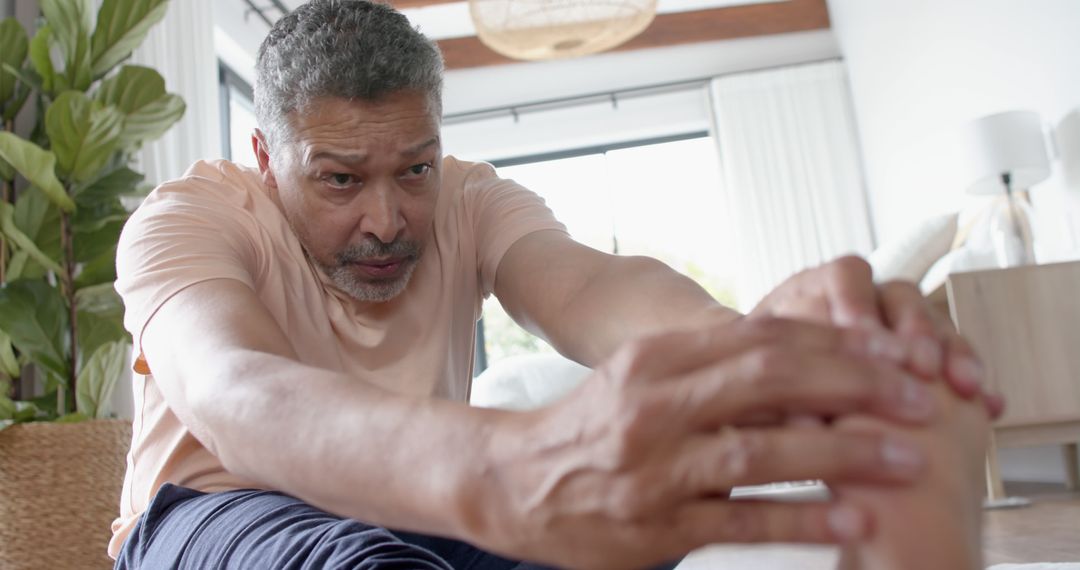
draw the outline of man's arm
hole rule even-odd
[[[475,505],[460,500],[467,480],[477,477],[489,432],[498,428],[505,413],[471,408],[443,400],[400,397],[354,377],[301,364],[282,330],[247,285],[228,279],[216,279],[189,286],[164,304],[148,323],[141,344],[155,378],[168,404],[186,426],[232,472],[289,493],[328,511],[386,526],[431,533],[462,535]]]
[[[736,540],[835,541],[840,537],[826,524],[835,505],[799,505],[754,509],[714,498],[723,489],[781,478],[825,477],[841,480],[903,482],[912,474],[885,461],[882,438],[857,434],[803,434],[793,430],[759,435],[718,433],[715,428],[764,411],[796,409],[809,413],[842,414],[860,410],[917,423],[932,413],[924,398],[906,398],[907,407],[896,408],[899,395],[921,392],[920,384],[893,369],[858,358],[880,342],[871,333],[776,320],[745,321],[735,334],[721,334],[715,327],[642,339],[623,349],[571,398],[543,410],[521,413],[474,409],[460,403],[397,396],[356,378],[299,364],[284,334],[247,285],[228,279],[214,279],[187,287],[163,304],[145,328],[141,346],[169,407],[229,470],[327,510],[377,525],[460,538],[502,555],[573,567],[626,567],[678,557],[703,544]]]
[[[519,239],[504,255],[496,273],[495,294],[513,318],[527,330],[549,341],[561,353],[583,364],[594,367],[626,341],[664,330],[730,323],[739,317],[739,313],[716,302],[702,287],[653,258],[613,256],[585,247],[560,231],[538,231]],[[941,315],[936,314],[911,283],[889,283],[878,287],[873,281],[870,266],[862,259],[849,256],[796,274],[769,293],[750,314],[751,318],[770,317],[798,318],[835,325],[888,330],[900,336],[896,351],[878,354],[899,364],[908,365],[926,378],[944,376],[955,393],[967,399],[980,395],[981,365],[970,346]],[[982,395],[992,416],[999,416],[1004,406],[999,396]]]
[[[595,366],[626,341],[663,330],[701,323],[724,323],[736,319],[740,313],[721,305],[696,283],[652,258],[635,256],[627,257],[603,253],[576,242],[563,232],[542,231],[530,234],[518,240],[503,257],[497,272],[495,294],[511,316],[529,331],[544,338],[563,354],[588,366]]]

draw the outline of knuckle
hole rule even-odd
[[[828,263],[826,269],[834,276],[868,276],[872,274],[872,268],[866,260],[858,256],[852,255],[846,255],[838,258]]]
[[[767,440],[764,435],[751,431],[744,430],[740,431],[732,431],[725,437],[722,451],[717,456],[718,464],[714,467],[722,476],[731,481],[744,481],[752,474],[754,467],[767,453]]]
[[[649,453],[657,432],[664,424],[664,417],[667,407],[659,400],[640,390],[624,392],[618,404],[618,410],[614,424],[614,433],[612,448],[613,467],[619,471],[630,469]]]
[[[793,356],[790,352],[774,347],[765,347],[750,352],[746,357],[746,374],[743,380],[755,390],[769,391],[783,383],[783,379],[789,375],[793,366]]]
[[[780,317],[772,316],[765,316],[757,318],[751,319],[746,319],[742,333],[758,342],[765,343],[777,342],[783,339],[789,334],[792,324],[789,320]]]
[[[630,340],[621,346],[609,362],[613,375],[621,379],[633,379],[643,377],[647,365],[655,354],[662,338],[658,336],[648,336]]]

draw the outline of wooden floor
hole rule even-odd
[[[1020,496],[1032,500],[1032,506],[1015,509],[989,510],[985,512],[984,536],[987,565],[1006,563],[1043,562],[1069,562],[1080,563],[1080,492],[1066,492],[1062,485],[1030,483],[1007,483],[1006,491],[1009,496]]]
[[[985,562],[987,566],[1006,563],[1067,562],[1080,563],[1080,492],[1066,492],[1063,485],[1028,483],[1006,483],[1007,495],[1029,498],[1033,504],[1029,507],[985,511],[984,528]],[[835,568],[837,556],[834,548],[790,545],[763,545],[759,546],[714,546],[694,552],[678,566],[678,570],[724,570],[728,569],[779,570],[831,570]]]

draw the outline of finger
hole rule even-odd
[[[689,503],[677,511],[674,521],[661,534],[680,542],[676,546],[684,552],[709,544],[722,543],[785,543],[840,544],[854,542],[871,535],[873,518],[864,510],[843,502],[821,503],[785,503],[749,501],[701,500]]]
[[[999,394],[987,393],[987,381],[985,367],[968,340],[958,333],[951,320],[935,311],[936,322],[940,337],[945,337],[945,357],[946,379],[955,392],[964,397],[980,395],[991,419],[997,419],[1003,414],[1006,400]]]
[[[882,318],[878,305],[878,292],[873,280],[871,267],[864,259],[854,256],[846,256],[831,262],[823,267],[824,275],[824,288],[829,304],[833,323],[842,326],[857,326],[867,328],[873,328],[882,324]]]
[[[739,353],[761,345],[780,345],[802,347],[809,350],[886,359],[902,363],[908,351],[900,338],[885,330],[843,329],[828,325],[772,317],[742,318],[735,323],[671,331],[635,340],[623,346],[603,367],[614,376],[650,380],[681,375],[729,358]]]
[[[863,412],[908,423],[922,424],[934,416],[935,402],[926,384],[900,368],[873,360],[828,354],[814,349],[792,349],[784,347],[771,347],[748,352],[687,375],[675,381],[653,387],[657,398],[668,398],[677,405],[676,415],[696,429],[712,429],[718,426],[737,424],[763,414],[810,414],[825,416]]]
[[[898,434],[844,432],[826,429],[812,431],[788,428],[726,429],[716,435],[695,437],[681,445],[671,463],[665,466],[672,488],[690,497],[719,492],[738,486],[759,485],[783,481],[819,479],[829,483],[856,483],[879,484],[910,482],[925,469],[926,460],[921,449]]]
[[[960,335],[950,326],[945,351],[946,365],[945,372],[946,378],[955,391],[966,398],[981,393],[984,383],[984,369],[981,361],[968,341]]]
[[[943,369],[944,350],[943,346],[951,335],[941,327],[936,314],[914,284],[900,281],[893,281],[880,286],[881,310],[885,318],[885,325],[904,338],[910,340],[910,364],[918,373],[928,377],[940,375]]]
[[[1006,401],[1002,395],[993,393],[988,393],[983,396],[985,404],[991,419],[999,419],[1003,414],[1006,407]]]

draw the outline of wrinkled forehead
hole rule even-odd
[[[287,138],[283,142],[303,154],[310,154],[313,147],[326,146],[337,146],[349,148],[365,147],[403,153],[421,146],[428,148],[439,141],[441,121],[438,105],[428,95],[418,92],[399,92],[373,100],[349,99],[330,97],[315,99],[308,104],[289,113],[286,117]]]

